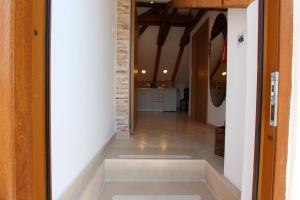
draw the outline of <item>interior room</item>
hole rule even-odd
[[[82,28],[86,25],[85,21],[90,19],[89,29],[78,30],[78,26],[71,23],[74,15],[70,14],[68,18],[62,18],[66,13],[60,3],[54,4],[53,22],[52,63],[52,98],[53,164],[53,189],[56,198],[62,197],[73,199],[79,195],[84,199],[92,199],[98,194],[100,199],[111,199],[116,195],[189,195],[196,194],[205,200],[226,196],[228,200],[252,195],[254,137],[255,127],[258,24],[258,1],[252,2],[250,6],[238,9],[219,6],[214,9],[206,8],[181,8],[169,5],[169,1],[154,1],[156,2],[119,0],[114,3],[106,0],[100,11],[91,5],[93,15],[88,12],[79,12],[78,19]],[[79,116],[74,108],[82,104],[86,105]],[[72,36],[65,34],[66,24],[70,26],[69,30],[76,30]],[[86,42],[80,46],[70,47],[74,40]],[[110,21],[102,17],[109,7]],[[70,152],[77,150],[81,146],[87,146],[74,156]],[[65,141],[71,142],[67,152],[60,150],[65,148]],[[81,10],[81,4],[75,4],[73,10]],[[74,61],[74,54],[77,59],[83,57],[85,62]],[[100,24],[93,16],[103,20]],[[96,53],[90,54],[92,46]],[[102,48],[102,44],[107,44],[108,48]],[[71,96],[75,100],[66,102]],[[73,84],[66,83],[76,83],[76,92]],[[83,193],[74,193],[75,189]],[[72,69],[72,74],[65,72]],[[86,180],[90,185],[83,184]],[[102,53],[100,59],[97,53]],[[103,91],[108,95],[103,97]],[[116,21],[116,28],[112,25]],[[102,35],[101,30],[106,30]]]
[[[136,123],[131,138],[139,141],[143,152],[152,150],[164,154],[181,155],[191,155],[195,158],[205,158],[223,175],[224,163],[225,121],[226,95],[227,63],[227,10],[191,9],[172,9],[169,2],[158,2],[136,1],[136,7],[137,18],[136,23],[136,53],[135,79],[136,103]]]
[[[254,130],[255,124],[253,120],[245,122],[245,109],[255,106],[256,88],[256,67],[250,70],[248,68],[247,57],[251,58],[254,63],[257,58],[257,45],[248,51],[246,42],[257,40],[257,22],[248,23],[249,17],[257,18],[257,5],[255,4],[249,9],[203,9],[177,8],[171,7],[168,1],[136,1],[136,9],[132,11],[134,26],[131,32],[135,37],[131,44],[132,51],[131,64],[131,136],[127,139],[114,139],[107,152],[108,157],[112,158],[133,159],[146,159],[144,165],[152,165],[146,161],[150,159],[181,160],[186,160],[185,163],[190,166],[189,161],[204,160],[220,177],[226,183],[224,187],[232,191],[233,196],[240,198],[243,181],[244,162],[251,162],[251,160],[244,161],[244,148],[249,148],[243,144],[246,137],[242,134],[247,126],[250,132]],[[255,119],[255,114],[247,112],[246,117]],[[248,25],[252,35],[247,39],[247,29]],[[139,172],[139,164],[135,163],[137,167],[135,169]],[[245,98],[246,94],[249,98],[247,102]],[[110,190],[112,186],[108,186],[107,190]],[[251,174],[252,169],[247,173]]]

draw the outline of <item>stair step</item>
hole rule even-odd
[[[107,182],[200,182],[204,180],[205,171],[205,162],[202,160],[198,160],[166,159],[106,159],[105,165],[106,179]]]

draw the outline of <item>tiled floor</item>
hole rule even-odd
[[[150,156],[155,155],[166,155],[191,157],[191,159],[205,159],[219,172],[223,175],[224,158],[214,155],[214,138],[215,140],[214,128],[211,127],[192,120],[184,113],[162,112],[138,112],[138,122],[135,133],[130,139],[115,139],[106,152],[108,158],[125,157],[129,155],[134,156],[146,155]]]
[[[155,183],[129,183],[116,182],[112,183],[106,183],[101,194],[98,199],[111,200],[113,196],[117,194],[128,195],[197,195],[201,196],[202,200],[215,200],[215,198],[210,191],[205,183],[201,182],[195,183],[197,182],[191,183],[174,183],[176,182],[168,183],[161,183],[163,182]]]

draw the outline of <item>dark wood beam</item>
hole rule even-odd
[[[156,82],[157,78],[157,77],[159,66],[161,54],[162,46],[158,46],[157,48],[157,52],[156,57],[154,70],[153,77],[152,81],[155,82]]]
[[[165,9],[163,15],[163,19],[160,28],[157,41],[157,46],[158,46],[156,58],[154,71],[153,78],[153,82],[156,82],[159,66],[161,54],[161,49],[165,42],[171,28],[172,22],[172,21],[177,13],[177,9],[171,8],[169,3],[165,7]],[[170,10],[172,10],[170,14],[169,15]]]
[[[164,5],[168,3],[157,3],[143,2],[136,2],[136,7],[157,7],[162,6],[160,7],[166,6]]]
[[[140,36],[145,32],[148,27],[148,25],[143,25],[139,30],[139,36]]]
[[[192,21],[186,28],[184,32],[180,41],[180,49],[179,49],[175,65],[172,77],[172,82],[174,82],[177,76],[178,71],[181,61],[184,50],[186,45],[189,43],[190,39],[190,35],[193,30],[198,23],[204,15],[206,11],[207,10],[199,10],[195,17],[194,17]]]
[[[170,15],[167,10],[166,12],[167,12],[165,17],[164,18],[160,27],[157,43],[158,46],[163,46],[165,42],[169,32],[171,28],[172,22],[174,18],[174,17],[177,13],[177,9],[173,9]]]
[[[138,16],[138,20],[140,19],[144,19],[156,14],[157,16],[157,14],[160,15],[160,14],[164,9],[164,7],[154,7],[152,8],[147,11],[143,13]]]
[[[183,35],[180,42],[180,46],[185,46],[189,43],[190,39],[190,35],[193,30],[198,23],[204,15],[206,12],[206,10],[199,10],[195,17],[193,19],[191,23],[187,26]]]
[[[184,52],[185,46],[181,46],[178,52],[178,53],[175,66],[172,77],[172,82],[174,82],[177,76],[179,67],[181,62],[182,57]]]
[[[245,8],[249,6],[253,1],[253,0],[210,0],[172,0],[172,6],[176,8],[210,8],[208,9],[215,8]]]
[[[138,20],[138,24],[141,25],[158,26],[160,26],[162,22],[162,16],[159,14],[155,14],[145,17],[139,17]],[[193,18],[192,16],[188,15],[176,14],[173,19],[172,21],[171,26],[180,27],[185,27],[192,22]]]

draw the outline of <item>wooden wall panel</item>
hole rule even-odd
[[[137,72],[137,48],[139,32],[138,28],[137,19],[136,1],[132,0],[131,5],[131,59],[131,71],[130,92],[131,90],[130,101],[130,107],[131,105],[130,112],[130,118],[131,134],[132,132],[133,134],[137,124]]]
[[[207,123],[207,115],[208,93],[208,55],[209,33],[209,21],[207,20],[200,28],[192,38],[192,75],[191,98],[191,110],[192,118],[198,121],[203,123]]]

